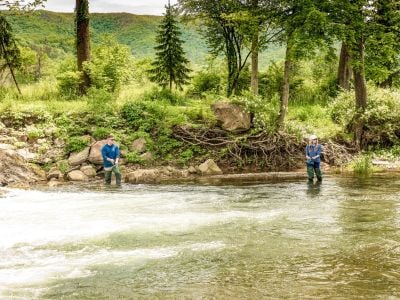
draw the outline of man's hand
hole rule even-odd
[[[117,165],[119,164],[119,158],[116,159],[114,164]]]
[[[308,156],[306,156],[306,158],[307,160],[312,159]]]
[[[115,163],[114,159],[108,158],[106,159],[113,164]]]

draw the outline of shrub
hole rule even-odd
[[[75,152],[79,152],[81,151],[90,145],[90,138],[88,137],[71,137],[67,142],[66,147],[66,151],[69,153]]]
[[[364,144],[369,145],[374,147],[379,146],[388,146],[397,144],[400,136],[400,94],[397,92],[378,88],[374,86],[368,86],[368,98],[367,107],[361,118],[364,124],[364,135],[363,139]],[[357,114],[355,106],[354,92],[350,92],[342,91],[335,101],[330,106],[330,111],[332,119],[346,128],[349,133],[354,126],[356,121],[355,117]]]
[[[115,92],[124,84],[133,79],[133,59],[129,47],[119,44],[113,36],[105,36],[97,47],[93,48],[92,59],[86,66],[90,76],[93,86],[99,89],[103,89],[110,92]]]
[[[143,164],[144,162],[144,161],[139,155],[137,152],[131,152],[127,153],[125,158],[128,163],[132,163]]]
[[[240,96],[233,98],[233,102],[242,105],[248,113],[250,113],[253,117],[253,122],[255,127],[261,129],[273,130],[275,128],[279,110],[279,99],[276,97],[270,100],[248,93],[247,93],[242,96]]]
[[[150,132],[158,126],[164,120],[165,116],[165,109],[161,106],[155,103],[142,101],[143,102],[136,101],[128,102],[124,104],[121,110],[121,115],[124,120],[131,126],[136,130],[146,132]]]
[[[210,71],[203,71],[205,70],[197,72],[193,77],[192,80],[192,86],[190,90],[191,94],[200,96],[204,93],[209,92],[215,93],[219,93],[221,89],[221,77],[216,72]]]
[[[374,170],[372,165],[372,161],[370,156],[368,155],[359,155],[351,164],[352,170],[356,173],[360,175],[367,175],[373,172]]]
[[[172,105],[181,105],[185,104],[186,101],[184,97],[180,95],[176,92],[173,92],[168,89],[164,89],[154,88],[151,91],[144,94],[143,99],[145,101],[165,102]]]

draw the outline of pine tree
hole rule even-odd
[[[168,3],[164,17],[160,25],[156,41],[158,45],[155,47],[156,53],[156,58],[152,64],[152,67],[150,71],[150,80],[157,83],[164,88],[168,86],[171,91],[174,83],[177,88],[182,89],[182,86],[186,84],[189,78],[190,69],[186,65],[190,62],[186,59],[183,47],[183,40],[180,38],[181,32],[174,14],[174,10],[170,3]]]

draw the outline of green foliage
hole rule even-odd
[[[373,86],[369,86],[368,92],[369,101],[366,109],[364,113],[361,117],[364,127],[365,132],[364,137],[366,144],[373,146],[383,146],[397,144],[400,137],[400,97],[399,93],[385,89],[377,88]],[[333,120],[344,127],[349,131],[353,128],[357,111],[354,104],[354,96],[349,92],[342,91],[337,98],[330,106],[331,115]]]
[[[197,72],[192,78],[192,83],[191,81],[192,86],[190,90],[190,94],[194,95],[201,96],[205,93],[209,92],[214,93],[219,93],[221,90],[221,79],[220,75],[216,72],[212,70],[204,70]]]
[[[125,158],[127,162],[127,163],[140,164],[144,164],[144,161],[137,152],[130,152],[128,153],[127,153]]]
[[[82,73],[78,71],[67,71],[63,73],[62,73],[57,76],[59,90],[61,95],[65,97],[70,99],[78,96],[79,94],[79,87],[82,81]]]
[[[79,152],[81,151],[90,145],[90,137],[84,137],[74,136],[76,137],[71,137],[67,142],[66,147],[66,151],[69,153],[75,152]]]
[[[133,129],[145,132],[150,132],[158,127],[159,124],[164,120],[165,116],[165,111],[161,106],[157,104],[152,102],[138,101],[128,102],[123,105],[121,109],[121,116]]]
[[[116,38],[108,35],[103,38],[102,42],[101,42],[94,47],[91,61],[86,65],[91,81],[92,85],[98,89],[104,89],[111,92],[115,92],[121,88],[121,86],[129,82],[133,77],[133,58],[130,49],[126,46],[117,43]]]
[[[106,137],[112,133],[112,129],[108,128],[100,127],[96,127],[92,132],[92,136],[97,140],[102,140],[108,138]]]
[[[371,156],[369,155],[359,155],[350,165],[350,166],[355,173],[359,175],[363,175],[365,176],[371,174],[374,170],[374,168],[372,164]]]
[[[152,64],[152,69],[149,70],[150,74],[150,80],[157,83],[164,88],[168,87],[171,91],[173,83],[179,89],[188,82],[190,69],[187,66],[189,62],[186,58],[183,48],[183,41],[180,37],[182,34],[175,16],[174,15],[173,7],[169,4],[166,7],[166,12],[160,26],[156,40],[157,44],[156,48],[156,58]]]
[[[186,102],[185,98],[176,92],[166,89],[153,88],[150,92],[145,93],[143,96],[143,100],[146,101],[164,102],[173,105],[182,105]]]
[[[278,106],[279,100],[275,97],[271,99],[265,99],[260,96],[256,96],[250,93],[243,94],[245,95],[235,97],[231,100],[235,103],[242,105],[248,113],[250,113],[253,117],[253,122],[255,127],[261,129],[272,131],[276,128],[276,122],[278,115]]]

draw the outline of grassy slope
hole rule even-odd
[[[119,42],[129,46],[135,56],[140,58],[147,57],[152,57],[154,54],[155,38],[157,30],[161,17],[157,16],[134,15],[127,13],[112,13],[102,14],[94,13],[91,18],[92,40],[95,44],[103,34],[111,34],[116,36]],[[45,11],[38,11],[31,15],[17,16],[10,18],[14,29],[22,43],[27,44],[45,44],[50,46],[55,49],[54,54],[56,57],[61,48],[65,52],[72,52],[74,48],[74,14],[70,13],[60,13]],[[189,60],[196,64],[203,64],[208,52],[207,45],[198,30],[198,27],[194,24],[182,24],[182,36],[185,42],[184,48],[187,53]],[[275,46],[270,49],[261,55],[261,65],[264,66],[272,60],[278,60],[282,58],[283,52],[280,46]]]

